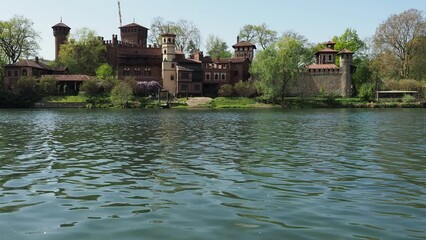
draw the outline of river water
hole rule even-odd
[[[426,239],[426,109],[308,109],[302,110],[18,110],[0,110],[0,239],[250,239]]]

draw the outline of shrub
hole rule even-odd
[[[234,91],[234,87],[230,84],[225,84],[221,86],[218,92],[219,96],[224,97],[229,97],[233,96]]]
[[[361,100],[366,101],[372,101],[374,98],[375,87],[374,83],[366,83],[362,84],[359,90],[358,96]]]
[[[122,107],[128,107],[129,102],[133,96],[132,93],[132,88],[128,82],[121,82],[118,84],[112,89],[111,94],[111,101],[115,104],[113,105],[118,105]]]
[[[119,80],[117,78],[113,77],[108,77],[104,79],[103,78],[101,85],[102,83],[102,85],[104,92],[109,94],[112,90],[119,82]]]
[[[57,84],[56,80],[52,77],[48,76],[43,76],[38,83],[38,88],[42,96],[48,96],[57,95],[58,93]]]
[[[82,84],[81,89],[83,92],[84,90],[85,95],[90,98],[90,97],[94,97],[100,95],[102,92],[101,84],[100,84],[99,80],[95,79],[91,79],[91,80],[86,81]]]
[[[412,103],[416,101],[416,98],[414,96],[407,94],[403,96],[402,101],[405,103]]]
[[[256,89],[253,83],[247,82],[240,82],[236,84],[235,85],[234,89],[238,96],[243,97],[251,97],[255,95],[256,91]]]

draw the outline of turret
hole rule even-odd
[[[67,24],[62,23],[62,19],[61,18],[61,22],[57,24],[52,27],[53,31],[53,34],[55,38],[55,60],[58,60],[58,58],[60,50],[60,45],[65,44],[67,40],[67,38],[70,32],[71,28],[66,25]]]
[[[176,53],[175,49],[176,47],[175,43],[176,35],[170,33],[161,35],[162,41],[162,60],[163,58],[162,67],[163,88],[167,90],[172,94],[175,95],[177,90],[176,77]]]
[[[120,27],[121,36],[121,40],[123,43],[132,45],[140,47],[146,48],[147,44],[147,39],[148,29],[140,25],[135,23],[132,23],[127,25]]]
[[[352,68],[351,70],[353,52],[346,49],[344,49],[337,54],[340,56],[340,71],[342,74],[341,80],[342,88],[342,97],[350,97],[351,95],[351,83]]]
[[[244,41],[240,41],[240,39],[238,35],[237,38],[237,43],[231,47],[235,48],[234,49],[234,57],[239,58],[247,58],[251,61],[253,60],[254,54],[254,50],[256,49],[256,45],[250,42]]]

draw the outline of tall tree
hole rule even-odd
[[[355,29],[347,28],[343,34],[339,36],[334,36],[332,40],[336,42],[335,49],[340,51],[344,49],[347,49],[351,51],[355,52],[354,57],[355,58],[358,56],[363,55],[364,51],[365,50],[367,46],[365,42],[360,39]]]
[[[251,73],[257,80],[256,84],[259,91],[266,100],[271,101],[284,100],[288,83],[297,79],[300,73],[304,70],[306,65],[307,65],[313,62],[312,53],[305,37],[293,32],[286,32],[277,43],[271,45],[258,53],[252,64],[250,71]]]
[[[262,49],[264,49],[276,41],[277,41],[277,32],[273,30],[269,29],[269,27],[264,23],[260,25],[245,25],[240,31],[239,35],[241,39],[242,40],[254,43],[255,44],[262,47]]]
[[[33,22],[29,19],[22,16],[15,16],[8,21],[0,21],[0,47],[7,58],[8,63],[14,63],[18,61],[21,56],[28,57],[35,54],[39,48],[37,41],[39,38],[39,34],[34,30],[33,26]]]
[[[228,49],[228,45],[223,40],[218,37],[213,35],[209,35],[206,41],[206,47],[207,53],[210,57],[215,58],[228,58],[232,56],[232,54]]]
[[[190,50],[191,43],[194,44],[197,49],[200,47],[201,37],[200,31],[196,25],[192,22],[182,19],[176,22],[166,21],[160,17],[154,18],[150,29],[151,33],[149,37],[149,40],[152,44],[161,45],[161,35],[167,33],[171,33],[176,34],[176,48],[180,50],[182,49],[185,53],[190,54]]]
[[[374,40],[376,48],[379,54],[391,54],[400,62],[395,66],[398,70],[400,78],[409,78],[413,62],[413,58],[419,48],[419,46],[415,40],[426,36],[426,21],[421,11],[416,9],[410,9],[399,14],[392,15],[376,29]]]
[[[86,28],[77,30],[76,35],[73,35],[67,43],[61,46],[59,57],[59,63],[67,67],[73,73],[93,75],[97,74],[96,73],[96,69],[104,63],[106,62],[106,48],[96,35],[95,32]]]

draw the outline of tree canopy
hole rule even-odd
[[[214,35],[209,35],[206,41],[206,47],[207,53],[210,57],[215,58],[230,58],[233,54],[228,50],[228,46],[225,41]]]
[[[61,46],[59,54],[59,63],[67,67],[72,73],[81,74],[96,75],[96,69],[101,65],[106,62],[106,48],[96,35],[95,32],[86,28],[78,30],[75,35],[72,36],[67,43]]]
[[[15,16],[8,21],[0,21],[0,47],[2,52],[7,59],[7,63],[14,63],[18,61],[21,57],[28,57],[36,54],[39,47],[37,40],[40,38],[38,33],[34,30],[33,26],[33,22],[29,19],[22,16]]]
[[[421,11],[416,9],[410,9],[399,14],[393,14],[377,28],[374,37],[374,41],[379,60],[382,59],[383,64],[388,64],[393,62],[393,68],[397,70],[399,78],[410,78],[414,57],[422,47],[420,39],[426,36],[426,20]],[[386,76],[386,73],[381,73],[386,77],[394,77],[392,76]],[[387,60],[392,60],[392,62],[386,61]]]
[[[339,51],[344,50],[342,49],[347,49],[351,51],[355,52],[354,58],[358,57],[356,56],[362,55],[362,54],[366,47],[367,46],[365,42],[360,39],[355,29],[347,28],[343,34],[339,36],[334,36],[332,40],[336,42],[335,49]]]
[[[264,23],[260,25],[245,25],[240,31],[239,35],[241,40],[251,42],[261,47],[264,49],[273,43],[277,41],[277,32],[273,30],[269,29],[269,27]]]
[[[162,17],[157,17],[153,19],[150,29],[151,35],[150,33],[149,40],[150,42],[159,46],[161,45],[161,35],[167,33],[171,33],[176,34],[176,49],[182,50],[189,55],[193,48],[199,49],[201,41],[201,36],[200,31],[196,25],[193,22],[182,19],[176,22],[166,21]]]
[[[292,80],[296,80],[298,76],[304,69],[306,65],[312,63],[312,53],[305,37],[293,32],[287,32],[277,42],[258,52],[256,57],[253,62],[250,72],[257,80],[256,85],[265,100],[272,101],[283,100],[286,93],[287,84]]]

